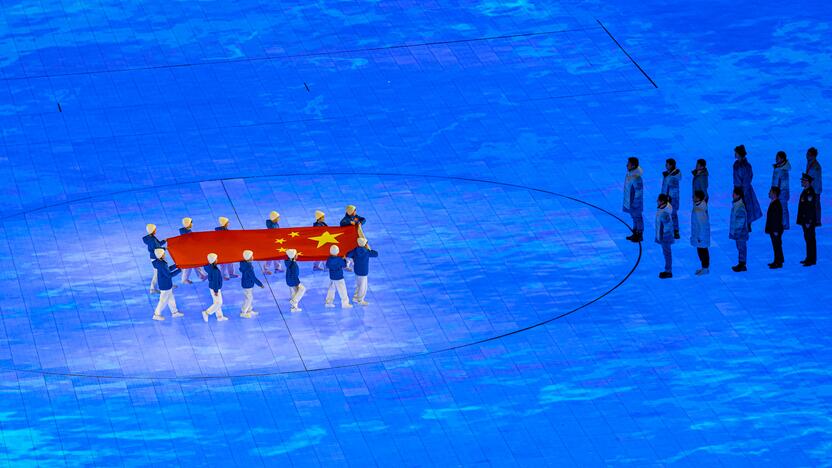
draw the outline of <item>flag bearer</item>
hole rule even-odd
[[[313,223],[313,227],[324,227],[328,226],[325,221],[325,213],[319,210],[316,210],[314,216],[315,214],[315,222]],[[321,271],[325,270],[325,262],[321,261],[313,262],[313,270]]]
[[[192,283],[189,278],[192,270],[196,270],[199,277],[202,281],[206,280],[207,276],[201,266],[193,269],[182,269],[182,284],[190,284]],[[179,230],[180,235],[186,235],[191,233],[193,228],[193,223],[191,218],[186,217],[182,219],[182,226]]]
[[[285,280],[291,291],[290,298],[290,312],[299,312],[303,309],[299,308],[299,303],[306,291],[306,287],[300,282],[299,275],[299,268],[296,260],[297,252],[295,249],[288,249],[286,252],[288,258],[284,261],[286,268]]]
[[[166,244],[166,240],[159,240],[156,236],[157,227],[153,224],[147,224],[146,229],[147,235],[142,238],[143,241],[146,246],[152,263],[157,259],[155,252],[156,249],[164,249],[164,244]],[[150,285],[149,292],[152,294],[161,292],[157,289],[158,273],[154,267],[154,270]]]
[[[223,276],[217,263],[218,257],[216,253],[209,253],[207,259],[209,263],[204,268],[208,276],[209,288],[211,292],[212,304],[209,308],[202,312],[203,320],[208,323],[208,316],[215,313],[218,321],[225,321],[229,319],[223,315],[222,308],[223,302],[221,290],[223,282]]]
[[[173,286],[172,277],[182,272],[175,264],[169,266],[165,260],[166,251],[160,247],[154,250],[155,259],[152,263],[157,273],[158,285],[160,292],[160,298],[154,312],[153,319],[159,321],[163,321],[162,311],[168,306],[174,318],[182,317],[184,314],[178,311],[173,293]]]
[[[340,226],[344,227],[352,225],[358,227],[359,237],[364,237],[362,227],[367,220],[363,217],[357,215],[355,205],[348,205],[346,208],[344,217],[340,220]],[[347,257],[346,262],[346,271],[352,271],[354,262],[352,258]]]
[[[283,263],[278,260],[269,260],[264,263],[264,275],[271,275],[272,272],[269,268],[270,263],[275,272],[279,272],[283,271]],[[278,212],[272,211],[269,215],[269,217],[266,221],[266,229],[279,229],[279,222],[280,216]]]
[[[369,259],[378,257],[378,252],[371,249],[367,242],[366,238],[361,237],[357,239],[358,246],[347,253],[347,257],[354,260],[355,264],[356,287],[353,298],[353,302],[363,306],[369,305],[365,300],[368,286],[368,281]]]
[[[236,278],[240,276],[235,273],[233,263],[227,263],[220,266],[223,275],[225,280],[229,280],[231,278]],[[225,217],[218,217],[219,226],[215,228],[215,231],[228,231],[229,219]]]
[[[325,307],[331,308],[335,307],[334,302],[335,291],[337,289],[342,308],[352,308],[349,299],[343,274],[343,270],[346,265],[344,258],[338,256],[340,250],[338,246],[334,245],[330,249],[330,256],[326,262],[331,282],[326,296]]]
[[[250,250],[245,250],[243,253],[244,260],[240,262],[241,283],[244,294],[244,302],[242,307],[240,316],[244,318],[250,318],[254,315],[259,315],[253,309],[253,288],[255,284],[262,289],[264,286],[256,276],[253,266],[253,252]]]

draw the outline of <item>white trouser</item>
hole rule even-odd
[[[241,310],[242,313],[250,313],[253,309],[253,288],[243,288],[244,300]]]
[[[356,286],[353,298],[354,301],[359,302],[363,302],[367,292],[368,286],[368,277],[364,276],[356,275]]]
[[[300,301],[306,292],[306,288],[302,283],[290,288],[291,294],[290,301],[290,305],[297,307]]]
[[[348,257],[346,259],[346,266],[345,268],[350,270],[353,269],[354,261],[352,258]]]
[[[216,295],[213,290],[209,290],[213,301],[212,305],[206,310],[207,314],[210,315],[216,313],[219,318],[223,316],[222,308],[223,302],[221,290],[216,292]]]
[[[265,270],[269,270],[270,264],[273,271],[283,271],[283,262],[280,260],[270,260],[265,262],[264,267]]]
[[[162,312],[167,305],[172,313],[173,314],[178,312],[173,292],[173,289],[161,291],[159,301],[154,311],[154,315],[159,316]]]
[[[323,261],[316,261],[318,262],[313,262],[313,268],[325,269],[325,262]]]
[[[150,290],[155,290],[157,286],[158,274],[158,272],[154,266],[153,269],[153,275],[150,284]]]
[[[189,280],[192,271],[196,271],[199,277],[204,277],[206,274],[202,267],[197,267],[199,268],[191,269],[183,269],[182,272],[182,283],[184,283]]]
[[[229,276],[235,274],[234,267],[233,263],[226,263],[228,264],[224,264],[220,265],[221,271],[227,276]]]
[[[331,304],[334,302],[335,290],[337,289],[339,297],[340,297],[342,306],[350,304],[347,293],[346,284],[344,278],[339,280],[331,280],[326,297],[326,304]]]

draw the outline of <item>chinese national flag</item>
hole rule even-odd
[[[312,261],[325,260],[330,256],[329,251],[332,245],[337,245],[340,249],[339,257],[357,246],[358,231],[356,226],[344,227],[315,227],[195,232],[167,239],[167,248],[174,262],[181,268],[191,268],[207,265],[207,254],[214,253],[218,255],[218,264],[232,263],[243,260],[243,250],[253,250],[254,260],[282,260],[287,258],[285,251],[291,249],[298,250],[297,261]]]

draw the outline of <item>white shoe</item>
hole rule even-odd
[[[203,311],[202,314],[203,319],[207,324],[208,320],[208,315],[207,311]]]
[[[176,313],[172,313],[172,317],[175,318],[183,317],[184,315],[183,313],[179,312],[174,312]]]
[[[252,316],[256,316],[260,313],[253,310],[249,312]]]
[[[153,318],[153,320],[162,321],[166,320],[165,319],[164,317],[160,315],[155,315],[154,313]]]
[[[334,304],[326,303],[325,306],[327,308],[334,308],[335,306]]]
[[[149,292],[151,294],[160,294],[161,292],[160,290],[156,289],[150,289]]]
[[[302,310],[302,309],[296,306],[294,306],[290,308],[290,312],[301,312]]]
[[[347,304],[342,304],[341,308],[353,308],[353,305],[349,303],[345,303]]]
[[[352,268],[346,267],[345,266],[344,270],[350,272],[354,271],[353,270]]]
[[[245,313],[241,312],[240,315],[240,317],[245,318],[251,318],[251,314],[249,313]]]
[[[365,301],[357,301],[357,305],[358,304],[362,306],[366,306],[369,305],[369,302]]]
[[[222,316],[216,318],[218,322],[227,321],[228,319],[228,317]]]

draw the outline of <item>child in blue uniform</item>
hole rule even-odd
[[[157,274],[160,296],[159,301],[154,312],[153,319],[161,322],[165,319],[161,314],[165,307],[168,306],[174,318],[182,317],[184,314],[178,311],[173,292],[173,285],[172,278],[182,271],[174,264],[169,266],[165,260],[166,251],[161,248],[156,248],[154,252],[155,259],[152,263]]]
[[[240,276],[235,273],[232,263],[228,263],[220,266],[221,270],[224,274],[224,279],[228,280],[231,278],[236,278]],[[223,231],[228,230],[229,219],[225,217],[218,217],[219,226],[215,228],[215,231]]]
[[[353,301],[360,305],[365,306],[369,304],[365,301],[368,285],[368,281],[369,259],[378,257],[378,252],[370,248],[366,239],[362,237],[357,240],[358,246],[347,253],[346,256],[354,261],[354,267],[356,279],[356,287],[353,298]]]
[[[190,284],[192,283],[189,278],[192,270],[195,270],[202,281],[206,280],[207,276],[202,268],[198,267],[193,269],[182,269],[182,284]],[[183,227],[179,229],[180,235],[186,235],[191,233],[193,228],[193,223],[191,218],[187,217],[182,219],[182,223]]]
[[[284,262],[286,269],[285,280],[291,291],[290,298],[290,312],[299,312],[303,309],[299,308],[299,303],[306,291],[305,286],[300,282],[299,275],[299,267],[296,260],[297,252],[295,249],[288,249],[286,252],[288,258]]]
[[[325,213],[319,210],[315,210],[315,222],[313,223],[313,227],[326,227],[327,225],[325,221]],[[325,262],[321,261],[313,262],[313,270],[321,271],[325,270]]]
[[[146,229],[147,235],[142,238],[143,243],[146,245],[152,264],[157,258],[154,252],[157,249],[164,249],[164,244],[166,244],[166,240],[159,240],[156,236],[157,227],[153,224],[147,224]],[[157,288],[158,276],[158,272],[154,267],[154,270],[150,285],[149,292],[152,294],[161,292]]]
[[[340,226],[344,227],[352,225],[358,226],[359,237],[364,237],[362,227],[367,220],[363,217],[357,215],[355,205],[348,205],[346,208],[344,217],[340,220]],[[348,257],[347,256],[346,263],[346,271],[353,271],[353,259]]]
[[[342,308],[352,308],[347,293],[346,286],[343,274],[343,270],[346,265],[345,259],[338,256],[340,250],[338,246],[334,245],[330,249],[330,256],[326,262],[326,266],[329,272],[331,282],[326,296],[325,307],[330,308],[334,307],[334,300],[335,292],[337,289]]]
[[[277,260],[269,260],[264,263],[264,275],[271,275],[272,272],[269,268],[270,263],[275,272],[279,272],[283,271],[283,265],[281,261]],[[280,216],[278,212],[272,211],[266,221],[266,229],[278,229]]]
[[[244,302],[241,311],[240,316],[244,318],[250,318],[254,315],[259,315],[253,309],[253,289],[254,285],[264,288],[263,284],[256,276],[253,265],[253,252],[250,250],[245,250],[243,253],[244,260],[240,262],[241,283],[244,294]]]
[[[203,320],[208,323],[208,316],[215,313],[218,321],[225,321],[229,319],[223,315],[222,308],[223,300],[221,290],[223,282],[223,277],[220,268],[217,264],[218,256],[214,252],[207,255],[208,264],[204,268],[208,276],[208,285],[211,292],[212,304],[209,308],[202,312]]]

